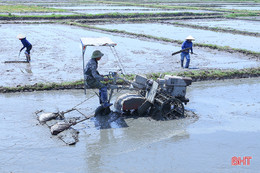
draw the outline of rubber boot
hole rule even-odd
[[[29,62],[30,62],[30,56],[25,50],[25,53],[24,53],[26,57],[26,61]]]
[[[31,59],[30,55],[28,55],[29,63],[31,60]]]
[[[189,68],[190,59],[188,59],[186,63],[185,68]]]
[[[101,95],[101,89],[99,89],[99,103],[102,104]]]
[[[107,96],[107,87],[104,87],[100,89],[100,99],[104,108],[110,107],[110,106],[114,104],[108,103]]]
[[[184,60],[181,60],[181,66],[183,69],[183,64]]]

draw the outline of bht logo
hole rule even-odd
[[[234,157],[236,156],[232,157],[232,158],[231,162],[233,166],[241,165],[242,162],[244,166],[245,165],[250,165],[250,159],[252,159],[252,157],[251,156],[247,156],[243,157],[243,159],[240,158],[242,157]]]

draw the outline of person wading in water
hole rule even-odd
[[[26,57],[26,61],[29,62],[31,61],[30,52],[32,48],[32,46],[30,42],[26,39],[25,35],[21,34],[20,34],[16,37],[22,42],[23,46],[20,50],[20,52],[25,48],[26,48],[25,53]]]
[[[189,52],[191,49],[191,54],[193,54],[192,43],[193,40],[195,40],[192,36],[188,36],[185,41],[184,41],[182,45],[182,49],[190,48],[187,50],[182,52],[181,55],[181,67],[183,67],[184,57],[186,57],[186,63],[185,68],[189,68],[190,60],[190,56]]]

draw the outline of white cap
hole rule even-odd
[[[26,36],[22,34],[18,34],[17,37],[18,39],[22,39],[26,37]]]
[[[195,38],[194,38],[190,35],[185,39],[188,40],[195,40]]]

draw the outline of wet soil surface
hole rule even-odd
[[[185,22],[175,21],[180,23],[197,25],[201,26],[214,27],[223,28],[233,30],[233,29],[243,31],[251,32],[260,33],[260,22],[253,21],[237,20],[231,19],[233,20],[225,19],[210,19],[212,20],[205,19],[202,19],[198,20],[185,20]]]
[[[97,25],[95,26],[111,29],[115,29],[142,34],[152,35],[154,36],[168,38],[178,40],[184,40],[188,35],[192,35],[195,39],[195,41],[199,43],[210,44],[221,46],[228,46],[232,48],[244,49],[256,52],[259,52],[259,48],[257,44],[251,44],[256,43],[260,41],[260,37],[248,36],[219,32],[209,31],[200,29],[196,29],[183,27],[179,27],[167,24],[144,23],[140,24],[115,24]]]
[[[147,73],[156,72],[177,71],[182,70],[180,67],[180,55],[171,56],[171,53],[180,50],[180,45],[138,39],[122,35],[116,35],[94,31],[72,26],[52,24],[1,24],[0,31],[3,35],[0,39],[4,43],[0,48],[0,57],[1,61],[0,66],[0,73],[1,77],[0,86],[13,86],[49,82],[59,82],[79,80],[83,78],[82,71],[82,58],[80,37],[110,37],[113,41],[117,43],[116,49],[126,72],[129,73]],[[194,47],[194,51],[198,55],[191,55],[191,68],[201,69],[208,68],[239,69],[253,67],[258,67],[260,62],[257,62],[246,57],[244,55],[221,52],[214,50],[199,48]],[[106,74],[110,71],[115,71],[119,69],[118,61],[111,51],[109,47],[88,47],[85,56],[89,58],[94,50],[98,49],[105,53],[99,64],[99,70],[102,74]],[[4,61],[25,60],[25,56],[23,53],[18,57],[19,51],[22,46],[20,41],[16,37],[18,33],[23,33],[27,35],[27,39],[32,43],[33,47],[31,53],[31,64],[17,63],[4,63]]]
[[[90,90],[85,97],[82,90],[78,90],[4,94],[0,95],[1,110],[0,115],[0,135],[1,139],[0,150],[2,154],[0,156],[1,172],[80,172],[173,172],[206,172],[210,170],[214,172],[256,172],[260,169],[259,162],[260,129],[259,125],[260,121],[259,78],[253,79],[231,80],[194,83],[188,88],[187,96],[191,101],[186,105],[186,109],[194,111],[200,118],[190,117],[182,119],[167,121],[157,121],[147,118],[128,118],[115,121],[108,127],[102,126],[106,117],[93,118],[74,127],[79,132],[79,142],[74,146],[67,146],[55,136],[51,136],[48,127],[39,124],[34,111],[42,109],[47,112],[55,112],[69,109],[93,94]],[[231,160],[232,156],[252,156],[251,166],[231,166]],[[98,101],[98,97],[93,97],[78,108],[87,115],[91,115]],[[79,116],[72,113],[68,116]]]

